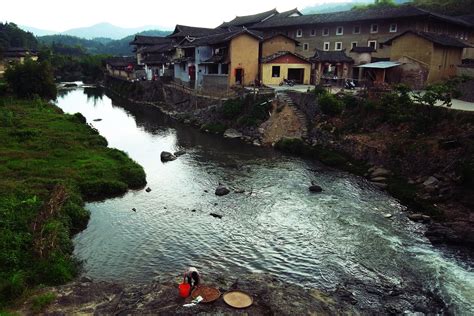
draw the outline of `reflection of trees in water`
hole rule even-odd
[[[74,91],[74,89],[58,89],[57,94],[57,98],[63,97],[67,96],[70,92]]]
[[[91,101],[93,101],[94,106],[96,106],[98,101],[102,101],[102,99],[105,93],[103,88],[99,86],[95,87],[84,87],[83,92],[84,90],[84,93],[87,97],[88,102]]]
[[[275,153],[271,150],[268,150],[244,144],[237,140],[230,140],[222,138],[222,136],[203,133],[196,128],[182,124],[162,113],[159,109],[152,106],[134,104],[123,99],[108,95],[112,100],[112,106],[124,109],[128,115],[133,116],[138,127],[142,128],[147,132],[156,135],[161,133],[165,133],[171,128],[175,131],[176,139],[176,145],[180,148],[185,149],[189,149],[197,147],[203,149],[198,151],[204,156],[196,159],[204,162],[208,159],[216,160],[225,163],[231,163],[233,154],[238,159],[252,160],[256,158],[269,158]],[[228,154],[223,155],[224,152]]]

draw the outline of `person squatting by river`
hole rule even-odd
[[[185,272],[185,278],[186,278],[188,283],[190,284],[193,289],[199,286],[200,282],[200,275],[198,271],[195,267],[189,267]]]

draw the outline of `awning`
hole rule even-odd
[[[402,65],[401,64],[400,62],[384,61],[379,61],[381,62],[377,62],[365,64],[363,65],[355,66],[353,67],[365,68],[382,69],[386,69],[398,66]]]

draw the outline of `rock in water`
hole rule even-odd
[[[318,185],[316,185],[312,180],[311,184],[312,185],[308,187],[310,188],[308,188],[310,192],[314,192],[317,193],[322,192],[322,188]]]
[[[151,192],[151,188],[149,186],[145,191],[148,193],[149,192]]]
[[[221,184],[218,184],[220,185],[216,188],[215,193],[215,194],[219,196],[223,196],[229,194],[230,192],[230,190]]]
[[[163,151],[160,156],[162,162],[166,162],[176,160],[177,158],[177,157],[169,152]]]
[[[94,119],[93,121],[98,122],[103,120],[99,118],[98,119]]]
[[[237,138],[241,138],[243,134],[234,129],[228,129],[224,132],[224,137],[226,138],[230,138],[232,139]]]
[[[132,211],[135,212],[136,212],[136,208],[132,208]]]
[[[176,152],[175,151],[174,156],[178,157],[183,155],[186,154],[186,151],[182,150],[180,150]]]
[[[214,217],[217,218],[221,219],[223,216],[219,214],[214,213],[210,213],[209,215]]]

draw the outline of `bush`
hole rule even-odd
[[[233,119],[240,115],[242,113],[243,107],[242,101],[241,101],[237,99],[232,99],[225,101],[223,105],[223,115],[225,119]]]
[[[227,128],[227,126],[221,123],[207,123],[209,124],[204,124],[201,128],[201,130],[216,134],[223,134]]]
[[[98,199],[106,197],[125,193],[128,187],[126,183],[120,181],[106,180],[102,180],[98,179],[98,180],[87,181],[80,183],[80,190],[83,196],[87,199]]]
[[[34,313],[39,313],[41,312],[50,304],[56,299],[56,294],[52,293],[45,293],[40,295],[39,295],[32,299],[32,309]]]
[[[21,98],[34,98],[36,95],[46,99],[55,99],[57,95],[57,91],[52,71],[50,65],[45,62],[36,62],[28,59],[22,64],[18,63],[8,68],[5,73],[5,78],[8,85],[15,95]]]
[[[344,109],[344,103],[336,98],[334,95],[330,94],[323,94],[319,99],[319,104],[323,113],[327,115],[333,116],[341,114]]]

